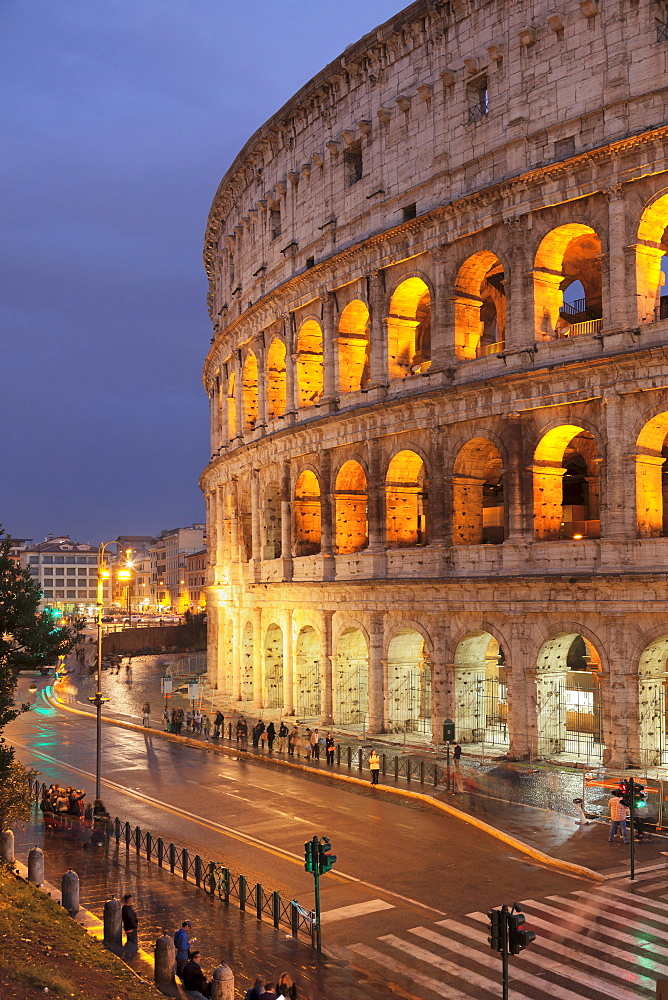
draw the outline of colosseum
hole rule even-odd
[[[201,478],[208,516],[209,681],[229,703],[266,716],[284,714],[364,736],[383,732],[416,742],[439,741],[444,719],[454,719],[458,741],[507,753],[622,765],[668,763],[666,700],[668,636],[668,295],[663,295],[668,249],[668,6],[664,0],[419,0],[353,45],[311,80],[250,138],[225,175],[213,200],[204,243],[213,334],[203,373],[211,415],[211,459]]]

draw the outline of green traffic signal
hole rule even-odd
[[[318,843],[318,865],[320,874],[324,874],[331,870],[338,858],[331,854],[331,843],[328,837],[323,837]]]

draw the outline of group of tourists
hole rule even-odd
[[[322,754],[328,765],[333,765],[336,745],[332,732],[322,735],[317,728],[313,729],[306,727],[302,733],[294,723],[291,730],[282,719],[277,728],[272,720],[267,724],[260,718],[252,729],[252,744],[254,749],[262,749],[266,746],[271,753],[277,743],[277,752],[299,757],[303,755],[306,760],[319,760]],[[238,743],[247,743],[248,728],[245,718],[241,715],[236,725],[236,737]]]
[[[53,784],[44,789],[40,805],[46,829],[52,832],[61,829],[76,831],[76,835],[81,839],[85,848],[106,843],[111,818],[102,800],[97,798],[93,803],[84,804],[86,791],[68,786],[66,788]]]
[[[58,815],[66,815],[80,817],[84,816],[86,810],[83,801],[86,795],[85,791],[68,786],[64,788],[52,783],[44,792],[40,806],[41,811]],[[88,808],[93,809],[89,804]]]

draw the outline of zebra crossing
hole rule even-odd
[[[526,917],[526,928],[536,931],[536,940],[519,955],[510,957],[510,1000],[535,1000],[548,996],[557,1000],[600,1000],[601,995],[614,1000],[640,1000],[655,996],[657,980],[668,978],[668,869],[642,875],[634,884],[624,880],[609,881],[593,889],[521,901],[520,906]],[[353,965],[385,980],[390,995],[413,996],[430,1000],[435,996],[447,1000],[485,1000],[501,996],[501,959],[488,945],[488,916],[474,911],[462,917],[450,917],[408,929],[399,934],[385,934],[372,941],[352,943],[342,949]]]

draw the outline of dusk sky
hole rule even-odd
[[[305,82],[354,40],[401,9],[401,0],[288,2],[209,0],[2,0],[0,7],[1,236],[0,309],[4,359],[0,411],[3,432],[0,480],[0,520],[11,535],[41,540],[46,533],[65,534],[95,544],[122,533],[152,534],[203,519],[203,501],[196,481],[208,458],[208,409],[200,374],[211,334],[201,256],[207,214],[218,183],[243,142]]]

